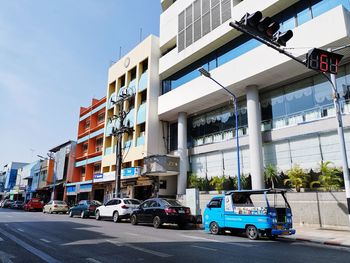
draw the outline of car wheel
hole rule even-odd
[[[259,233],[257,228],[253,225],[248,225],[250,226],[247,226],[246,230],[246,234],[249,239],[254,240],[258,239],[259,237]]]
[[[138,224],[137,217],[136,215],[132,215],[130,219],[132,225],[137,225]]]
[[[186,225],[185,223],[179,223],[178,226],[179,229],[184,229]]]
[[[73,213],[71,209],[69,212],[69,217],[73,217]]]
[[[85,215],[85,212],[83,211],[82,210],[80,216],[83,220],[86,216]]]
[[[46,213],[44,208],[42,211],[44,214]]]
[[[49,208],[49,214],[52,214],[53,213],[51,208],[50,210]]]
[[[161,220],[159,216],[155,216],[153,219],[153,224],[154,228],[160,228],[162,224]]]
[[[113,222],[116,223],[120,221],[119,219],[119,215],[118,211],[115,211],[113,215]]]
[[[210,231],[211,234],[216,235],[220,234],[221,230],[218,224],[216,223],[218,222],[212,222],[209,227]]]
[[[101,220],[100,211],[96,211],[95,218],[97,220]]]

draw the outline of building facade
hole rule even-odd
[[[10,162],[4,166],[1,173],[0,186],[0,193],[1,191],[3,197],[9,197],[13,198],[14,194],[14,188],[16,184],[17,174],[18,174],[18,170],[25,166],[27,163],[14,162]]]
[[[123,108],[127,114],[124,125],[134,129],[131,134],[124,133],[122,140],[122,154],[121,191],[123,195],[136,198],[143,200],[148,198],[153,195],[159,181],[161,186],[159,190],[159,195],[173,195],[177,194],[173,190],[176,183],[176,176],[170,176],[165,177],[161,174],[154,175],[143,169],[146,160],[153,155],[166,153],[166,143],[162,130],[167,129],[166,124],[159,121],[157,113],[159,90],[159,81],[158,66],[160,53],[159,50],[159,39],[152,35],[144,40],[117,62],[110,67],[108,74],[107,100],[106,115],[106,127],[104,135],[104,149],[102,161],[102,174],[94,178],[94,184],[99,183],[105,190],[105,199],[110,199],[113,195],[115,191],[116,161],[116,152],[117,138],[112,135],[112,129],[119,129],[120,125],[118,118],[113,118],[113,116],[118,116],[121,104],[115,103],[125,94],[130,94],[130,98],[122,103]]]
[[[259,42],[244,35],[229,26],[230,21],[239,20],[248,12],[262,11],[264,16],[269,16],[280,24],[280,31],[293,30],[294,35],[287,45],[294,56],[304,58],[308,50],[315,47],[324,49],[341,46],[349,43],[350,1],[344,0],[280,1],[276,0],[257,1],[220,0],[161,0],[163,11],[160,18],[160,48],[162,54],[159,63],[159,73],[161,81],[161,94],[158,100],[158,113],[160,120],[170,122],[170,150],[180,156],[181,162],[177,194],[184,194],[187,173],[190,171],[200,177],[209,178],[216,176],[237,176],[237,148],[234,130],[238,126],[240,141],[240,158],[241,174],[251,174],[253,189],[264,188],[263,167],[268,164],[274,164],[284,172],[296,164],[306,169],[316,168],[321,160],[334,162],[338,167],[341,163],[337,132],[337,124],[332,99],[332,90],[329,82],[323,77]],[[337,83],[341,99],[347,149],[350,150],[350,73],[349,54],[343,51],[344,56],[337,77]],[[213,77],[238,97],[238,123],[235,123],[235,116],[230,98],[223,89],[197,72],[201,66],[209,71]]]
[[[103,200],[103,195],[99,189],[93,189],[93,179],[95,174],[101,174],[101,166],[103,142],[103,136],[105,124],[105,119],[106,97],[99,99],[92,99],[91,105],[87,107],[81,107],[79,116],[78,131],[76,147],[74,145],[75,160],[74,171],[71,173],[67,173],[67,181],[65,189],[66,200],[71,203],[74,203],[80,200],[93,198],[97,200]]]

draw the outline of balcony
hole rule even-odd
[[[145,71],[141,76],[138,83],[138,92],[140,92],[146,89],[147,89],[148,83],[148,71]]]

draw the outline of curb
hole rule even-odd
[[[286,240],[299,241],[308,242],[318,244],[334,246],[349,248],[350,248],[350,244],[342,244],[341,242],[333,240],[324,240],[314,239],[302,237],[285,237],[281,236],[278,238],[282,238]]]

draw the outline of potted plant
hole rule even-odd
[[[271,185],[272,188],[275,188],[275,183],[277,183],[279,181],[280,177],[278,174],[277,168],[276,166],[272,164],[267,164],[264,170],[264,180],[267,185]]]
[[[340,189],[343,181],[338,175],[341,171],[335,167],[330,167],[329,165],[333,163],[329,161],[325,162],[321,161],[319,169],[320,169],[320,172],[319,179],[310,183],[310,187],[312,188],[315,184],[318,184],[327,191],[337,190]]]
[[[295,188],[297,192],[301,192],[300,191],[301,188],[306,186],[309,180],[309,177],[305,170],[300,167],[299,165],[295,164],[291,169],[287,171],[287,174],[288,178],[284,180],[284,184],[287,185],[289,184],[290,185]]]

